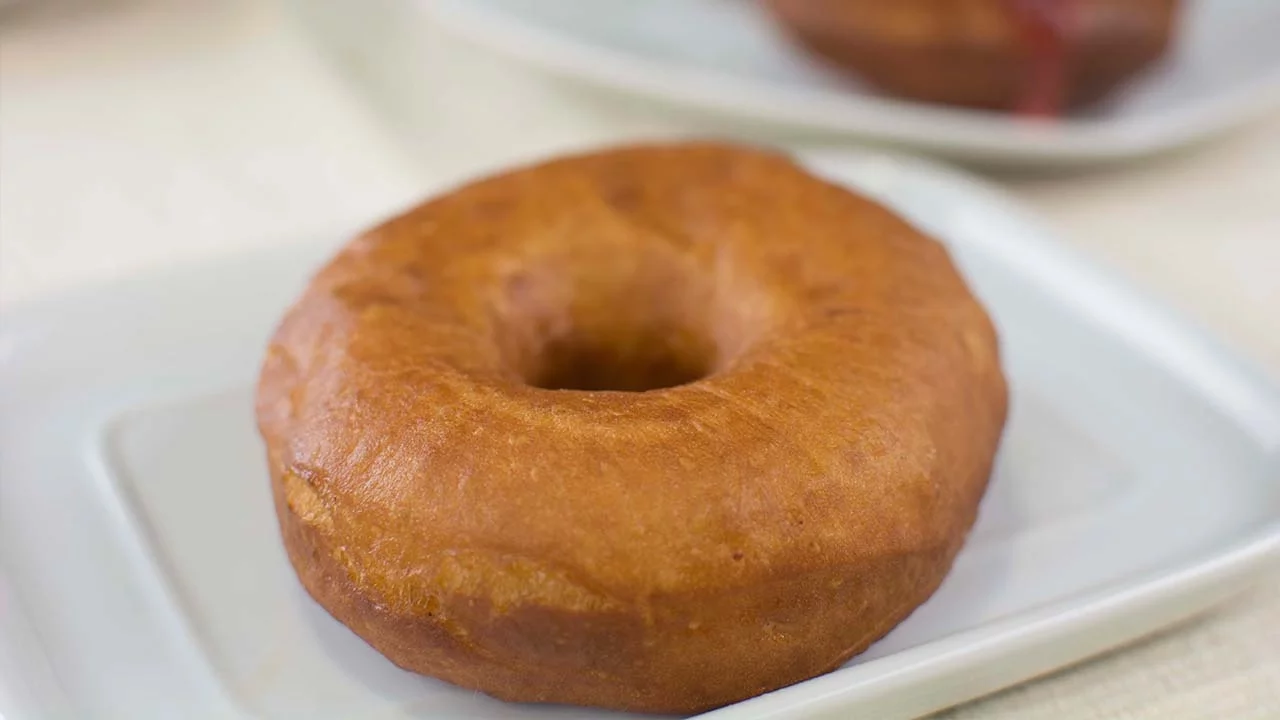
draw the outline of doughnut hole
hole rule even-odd
[[[757,302],[728,302],[739,295],[731,282],[700,266],[687,256],[661,246],[640,253],[594,250],[592,259],[574,258],[531,263],[505,275],[500,292],[497,338],[503,369],[527,386],[548,390],[643,392],[687,385],[717,373],[737,358],[758,334],[761,326],[748,315]],[[591,268],[590,274],[576,269]]]
[[[642,392],[679,386],[695,382],[716,372],[717,360],[714,349],[703,346],[695,340],[683,342],[672,341],[660,327],[640,328],[631,343],[611,343],[587,336],[564,338],[547,344],[536,370],[524,379],[527,384],[541,389],[559,390]]]

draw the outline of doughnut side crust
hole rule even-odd
[[[1013,110],[1028,93],[1031,55],[1013,14],[1013,5],[1024,0],[898,0],[894,2],[839,0],[769,0],[768,6],[794,40],[834,64],[848,68],[890,94],[923,101],[990,109]],[[1082,107],[1100,101],[1167,53],[1179,16],[1180,0],[1058,0],[1071,19],[1063,44],[1065,106]]]
[[[832,670],[892,628],[937,589],[973,522],[1003,426],[1007,400],[994,329],[939,245],[874,203],[810,176],[783,156],[739,147],[696,143],[619,149],[547,163],[475,183],[420,206],[355,240],[319,273],[272,338],[256,402],[284,544],[303,586],[328,611],[401,667],[510,700],[567,703],[649,712],[694,712],[748,697]],[[644,373],[672,358],[704,358],[706,377],[648,392],[549,390],[532,384],[571,347],[589,347],[593,362],[642,357]]]

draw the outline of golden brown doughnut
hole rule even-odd
[[[767,0],[767,5],[798,42],[836,64],[849,69],[890,94],[931,102],[1049,114],[1099,101],[1165,54],[1173,35],[1181,0]]]
[[[505,699],[663,712],[690,712],[715,707],[800,681],[840,666],[902,620],[940,584],[975,518],[1003,425],[1007,398],[993,328],[940,245],[864,197],[813,177],[781,155],[720,144],[679,144],[614,150],[559,160],[483,180],[427,202],[354,240],[320,271],[274,335],[262,370],[256,408],[285,546],[302,584],[328,611],[399,666]]]

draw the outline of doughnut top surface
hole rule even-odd
[[[684,712],[714,707],[829,671],[888,631],[937,588],[974,519],[1005,418],[1006,394],[993,327],[940,246],[876,203],[810,175],[782,155],[738,147],[698,143],[625,148],[553,161],[476,182],[419,206],[354,240],[319,272],[271,340],[256,405],[286,547],[304,587],[333,614],[399,665],[507,699],[573,703],[646,711]]]

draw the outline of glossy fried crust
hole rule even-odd
[[[307,591],[331,613],[399,666],[509,700],[567,703],[640,711],[692,712],[730,703],[834,669],[888,631],[937,589],[975,518],[1006,414],[1006,391],[992,326],[939,245],[875,203],[807,174],[782,155],[706,143],[620,149],[561,160],[487,179],[434,199],[353,241],[315,277],[271,341],[257,394],[257,418],[267,449],[277,513],[291,562]]]
[[[993,109],[1012,109],[1028,94],[1033,52],[1028,46],[1025,28],[1019,27],[1016,4],[1032,5],[1032,0],[767,0],[767,5],[795,39],[824,58],[852,70],[888,93],[916,100]],[[1174,32],[1181,0],[1037,0],[1044,7],[1055,1],[1070,18],[1063,40],[1063,102],[1071,108],[1098,102],[1165,54]]]

